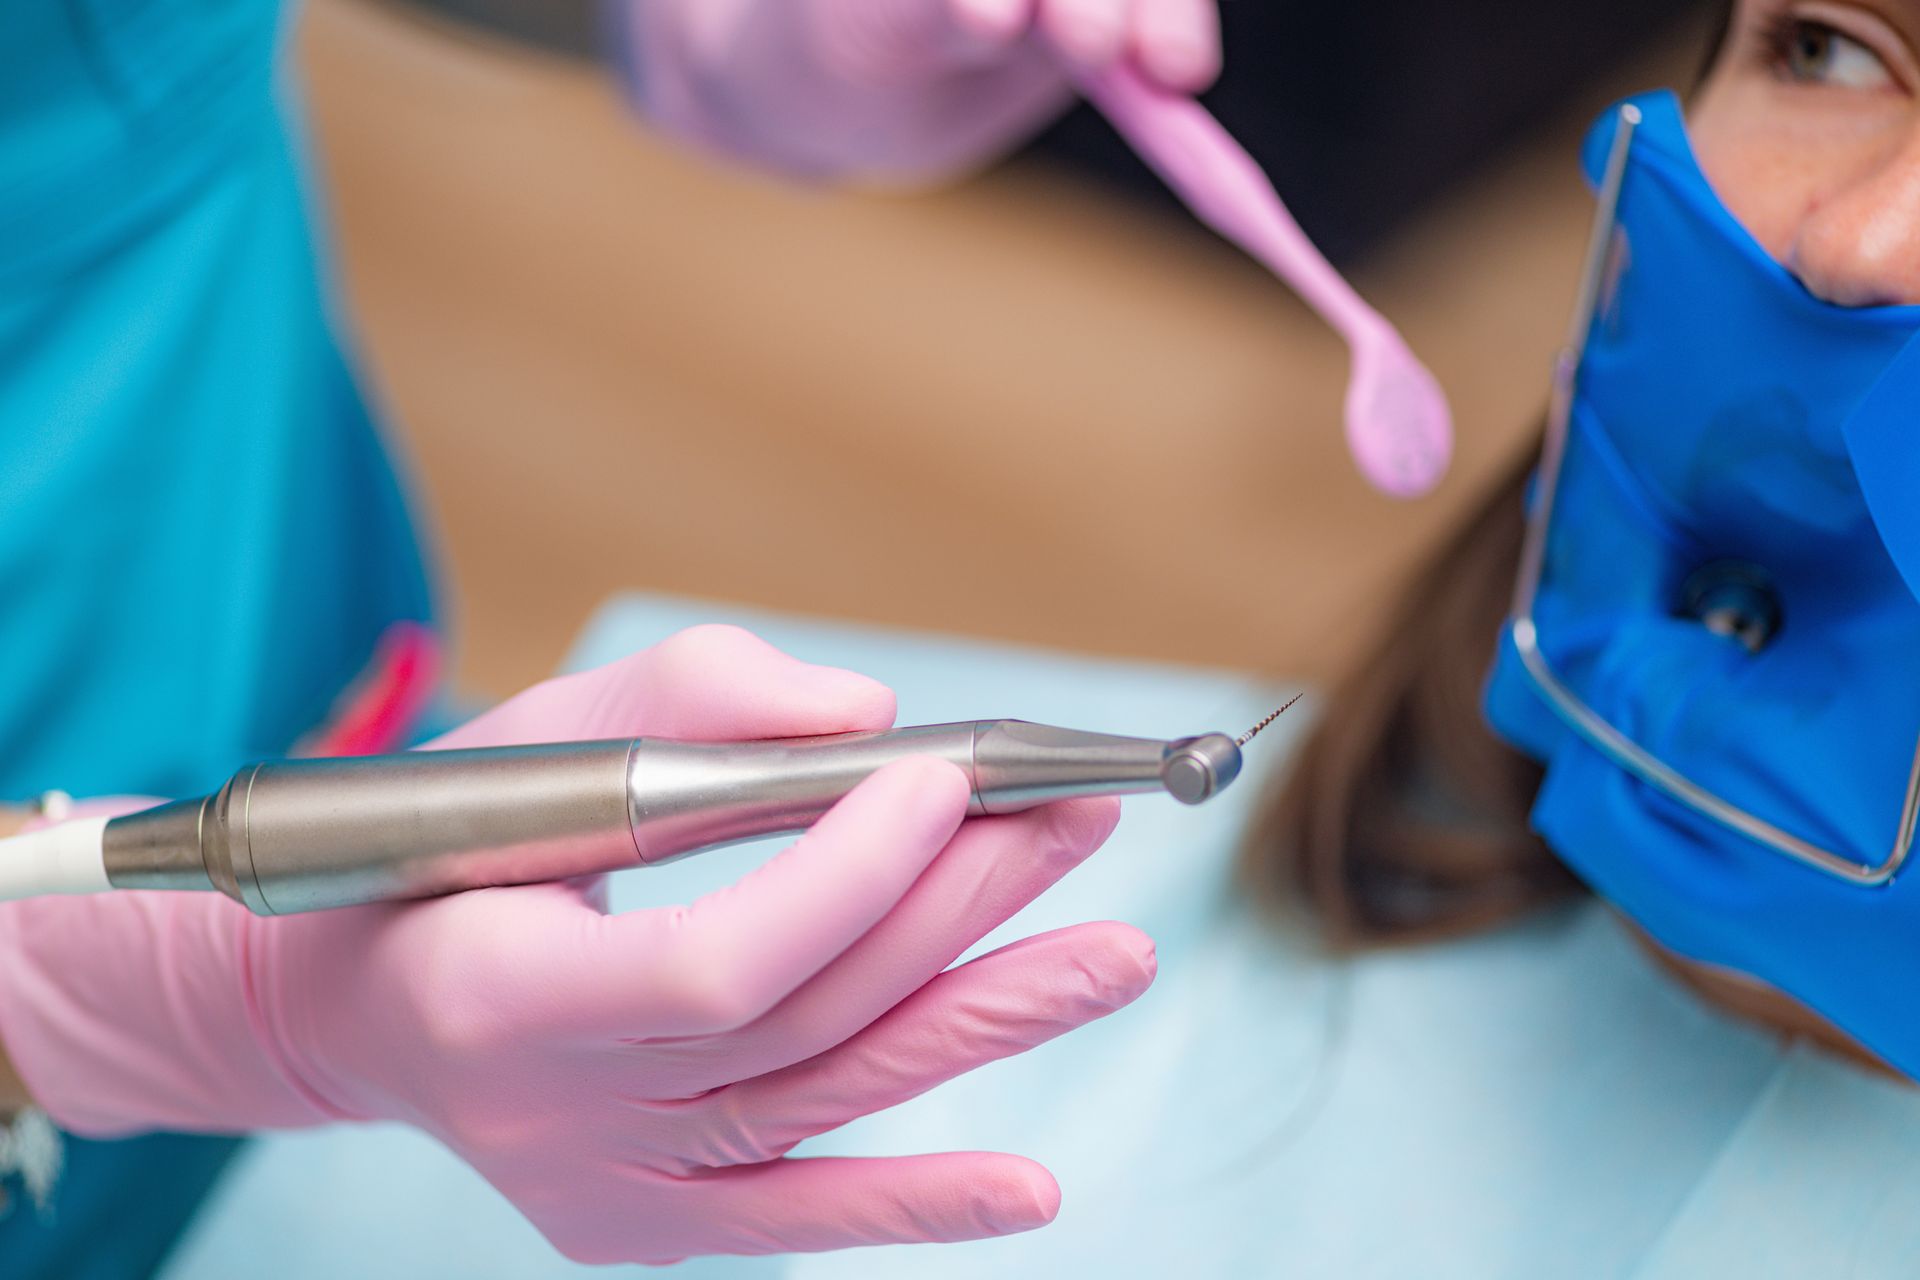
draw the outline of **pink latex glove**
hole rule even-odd
[[[261,920],[219,895],[132,893],[13,902],[0,907],[0,1038],[38,1102],[67,1128],[96,1135],[160,1128],[222,1131],[380,1118],[408,1122],[436,1136],[488,1178],[563,1252],[577,1260],[663,1262],[699,1253],[758,1253],[990,1236],[1039,1227],[1055,1214],[1059,1191],[1043,1168],[1013,1155],[959,1153],[867,1159],[783,1158],[799,1140],[904,1100],[973,1067],[1022,1051],[1132,1001],[1153,978],[1152,944],[1123,924],[1090,924],[1028,939],[943,973],[956,956],[1099,846],[1118,817],[1115,803],[1088,802],[963,823],[967,784],[951,764],[907,760],[871,777],[793,846],[741,881],[690,906],[606,916],[598,881],[481,890],[442,899]],[[851,673],[801,664],[735,628],[699,628],[615,665],[538,686],[434,744],[443,747],[645,734],[733,739],[884,728],[894,703],[886,688]]]
[[[653,121],[704,146],[791,173],[919,180],[946,175],[981,162],[1037,129],[1071,100],[1070,75],[1124,63],[1167,89],[1196,92],[1216,78],[1221,60],[1216,0],[604,0],[632,94]]]

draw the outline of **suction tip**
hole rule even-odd
[[[1387,332],[1376,341],[1356,347],[1346,406],[1346,429],[1350,449],[1360,470],[1376,489],[1396,498],[1414,498],[1432,491],[1444,477],[1451,459],[1453,430],[1448,402],[1437,380],[1394,333]]]

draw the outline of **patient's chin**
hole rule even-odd
[[[1805,1004],[1761,981],[1737,971],[1684,958],[1663,947],[1631,921],[1622,920],[1626,927],[1665,971],[1707,1003],[1738,1018],[1775,1033],[1784,1040],[1807,1042],[1865,1069],[1906,1081],[1906,1077]]]

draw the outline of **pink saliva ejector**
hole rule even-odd
[[[1452,417],[1444,394],[1431,372],[1416,358],[1394,327],[1360,297],[1308,239],[1256,162],[1203,106],[1188,96],[1156,87],[1128,66],[1117,63],[1097,72],[1078,74],[1081,90],[1120,134],[1202,220],[1284,280],[1348,342],[1352,360],[1345,406],[1345,430],[1350,450],[1362,474],[1379,490],[1398,497],[1416,497],[1433,489],[1445,474],[1452,452]]]

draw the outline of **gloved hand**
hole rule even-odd
[[[1125,59],[1166,89],[1195,92],[1211,83],[1220,69],[1219,23],[1215,0],[606,0],[617,58],[639,107],[658,125],[711,148],[781,170],[809,175],[925,179],[962,170],[1015,143],[1060,110],[1069,98],[1068,69],[1093,71]]]
[[[796,844],[735,885],[688,906],[607,916],[599,880],[483,890],[434,900],[261,920],[219,895],[132,893],[15,902],[0,908],[0,1039],[40,1105],[78,1133],[117,1134],[149,1128],[228,1130],[371,1119],[403,1120],[436,1136],[488,1178],[562,1251],[577,1260],[663,1262],[698,1253],[755,1253],[992,1236],[1036,1227],[1054,1216],[1059,1191],[1041,1167],[1013,1155],[962,1153],[875,1159],[783,1159],[799,1140],[906,1099],[977,1065],[1022,1051],[1130,1002],[1152,981],[1153,951],[1145,936],[1121,924],[1086,925],[1028,939],[944,973],[957,955],[1099,846],[1118,817],[1115,803],[1077,803],[962,824],[968,791],[960,771],[940,761],[902,761],[867,780]],[[885,728],[894,711],[888,690],[852,673],[805,665],[732,628],[699,628],[610,667],[540,685],[434,744],[442,747],[648,734],[686,738],[749,738]]]

